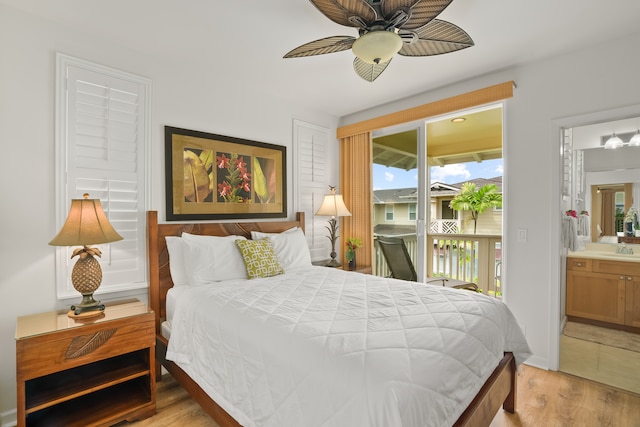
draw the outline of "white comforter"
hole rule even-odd
[[[451,426],[466,408],[506,351],[513,351],[519,364],[530,355],[529,348],[512,314],[501,301],[472,292],[383,278],[322,267],[313,267],[307,270],[266,279],[229,281],[189,288],[177,302],[172,324],[167,358],[176,362],[219,404],[242,425],[283,427],[340,426]]]

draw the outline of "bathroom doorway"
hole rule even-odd
[[[571,273],[571,262],[581,255],[589,259],[588,251],[607,248],[615,254],[619,239],[624,232],[624,215],[633,207],[640,207],[640,147],[627,143],[640,127],[640,116],[563,129],[563,187],[562,210],[583,213],[589,222],[572,253],[562,248],[563,273],[560,299],[562,324],[559,342],[559,370],[564,372],[640,394],[640,329],[623,324],[606,323],[587,318],[568,316],[565,310],[567,298],[567,278]],[[621,297],[633,298],[634,285],[628,286],[624,281],[629,279],[640,281],[640,277],[625,277],[622,284],[618,283],[617,276],[609,282],[619,290]],[[587,271],[572,277],[572,287],[580,286],[582,280],[586,289],[590,280],[603,273]],[[605,149],[604,144],[614,134],[629,134],[623,140],[623,146],[615,150]],[[627,305],[624,301],[622,317],[640,309],[640,305]],[[595,264],[588,260],[588,268]]]

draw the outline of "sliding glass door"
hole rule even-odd
[[[374,243],[380,238],[402,239],[420,282],[431,276],[443,276],[478,284],[483,291],[496,296],[501,295],[502,204],[493,202],[477,211],[451,201],[470,188],[484,191],[491,188],[497,199],[502,198],[502,104],[497,104],[373,132],[373,223]],[[381,276],[392,275],[387,262],[376,243],[373,272]]]

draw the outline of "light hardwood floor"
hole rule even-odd
[[[640,395],[627,392],[563,373],[542,370],[522,364],[518,379],[517,414],[509,414],[500,410],[490,427],[511,427],[515,426],[536,427],[640,427]],[[139,427],[150,426],[178,426],[187,425],[191,427],[218,426],[208,416],[169,375],[165,375],[162,381],[158,383],[157,406],[157,413],[154,417],[127,425]]]

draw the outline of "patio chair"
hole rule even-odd
[[[391,272],[391,277],[409,281],[417,281],[417,275],[413,264],[403,239],[399,238],[378,237],[378,243]]]
[[[399,238],[378,237],[378,243],[391,272],[391,277],[409,281],[417,281],[417,274],[403,239]],[[426,283],[435,285],[440,284],[447,287],[477,291],[478,287],[475,283],[442,277],[438,278],[427,278]]]

